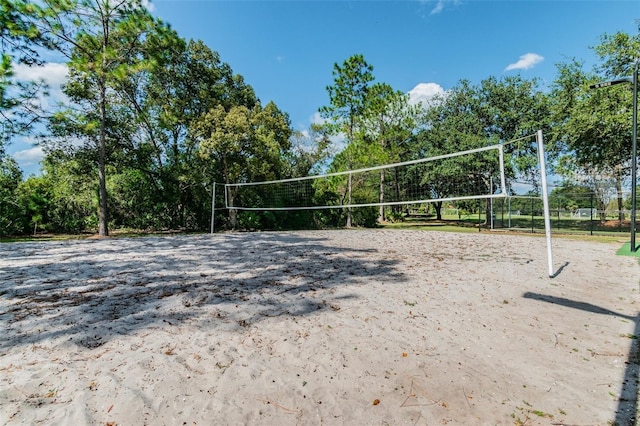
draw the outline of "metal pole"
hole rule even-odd
[[[535,233],[535,229],[534,214],[534,199],[535,198],[531,197],[531,232],[532,234]]]
[[[211,213],[211,218],[210,233],[213,234],[215,230],[215,204],[216,184],[214,180],[213,185],[212,192]]]
[[[594,199],[594,195],[593,190],[590,195],[590,235],[593,236],[594,224],[593,216],[593,212],[594,206],[593,208],[594,202],[593,204]]]
[[[493,221],[494,216],[493,205],[493,198],[491,198],[490,201],[490,212],[491,216],[490,229],[493,230],[494,230],[494,219]],[[494,193],[493,184],[493,179],[494,178],[490,177],[491,195],[495,194]]]
[[[500,145],[499,146],[499,157],[501,172],[500,176],[501,182],[500,180],[501,190],[503,195],[507,195],[506,188],[506,179],[505,175],[504,158],[504,145],[502,144]]]
[[[543,141],[543,135],[542,130],[538,130],[536,137],[538,144],[538,151],[540,167],[542,193],[543,199],[544,218],[547,247],[548,266],[549,276],[552,277],[554,273],[553,268],[551,241],[551,234],[550,215],[548,197],[548,193],[546,171],[545,157]]]
[[[637,165],[637,131],[638,87],[638,69],[640,61],[636,60],[634,69],[633,80],[633,117],[632,124],[633,128],[632,145],[632,174],[631,178],[632,184],[631,195],[632,199],[631,216],[631,235],[630,246],[631,252],[636,252],[636,243],[635,239],[636,233],[636,207]]]

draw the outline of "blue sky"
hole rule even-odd
[[[281,1],[155,0],[151,7],[154,14],[167,22],[184,38],[201,39],[252,86],[263,103],[274,101],[280,109],[289,114],[294,130],[305,130],[315,119],[318,108],[329,103],[326,86],[333,83],[332,71],[334,63],[341,63],[353,54],[362,54],[373,67],[376,81],[390,84],[395,89],[418,96],[449,89],[462,79],[477,83],[490,76],[500,77],[519,73],[525,78],[539,78],[548,85],[556,76],[555,64],[575,57],[584,60],[589,68],[595,59],[590,47],[598,44],[601,34],[622,31],[636,35],[640,16],[640,0],[590,0],[498,0],[330,1],[285,0]],[[37,172],[38,151],[26,141],[15,141],[9,150],[19,161],[26,175]]]

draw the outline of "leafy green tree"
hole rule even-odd
[[[272,104],[256,109],[257,102],[253,89],[212,51],[200,42],[185,42],[166,28],[162,27],[150,32],[139,44],[139,66],[136,72],[113,79],[106,111],[107,121],[105,150],[110,162],[105,169],[110,173],[104,184],[110,194],[108,207],[112,214],[109,222],[116,226],[202,228],[208,221],[210,209],[210,182],[213,176],[218,182],[223,176],[216,171],[219,164],[203,154],[201,130],[209,112],[220,109],[225,116],[229,109],[233,116],[243,108],[248,124],[250,151],[272,144],[265,152],[251,154],[264,160],[247,165],[254,169],[256,175],[270,163],[279,167],[280,158],[273,159],[273,140],[285,140],[280,145],[284,150],[289,133],[288,118]],[[84,139],[89,143],[80,148],[71,144],[60,147],[63,151],[75,153],[77,160],[97,164],[93,141],[99,137],[99,116],[86,108],[79,111],[68,110],[53,117],[51,128],[55,135]],[[82,96],[91,91],[84,91],[83,78],[75,81],[72,74],[73,88]],[[135,193],[141,188],[147,188],[146,194]]]
[[[291,148],[286,155],[286,159],[288,170],[284,175],[288,177],[303,177],[320,174],[333,153],[332,148],[332,142],[326,128],[322,125],[312,124],[309,130],[305,132],[297,131],[293,131],[291,139]]]
[[[350,57],[340,65],[336,63],[333,68],[334,84],[326,88],[329,95],[329,105],[320,108],[321,116],[328,120],[333,129],[334,133],[341,133],[346,137],[347,145],[356,144],[355,135],[360,125],[360,120],[366,108],[370,84],[374,80],[373,71],[373,66],[367,63],[363,55],[357,54]],[[346,169],[354,169],[355,160],[353,156],[357,150],[355,146],[346,151]],[[346,192],[348,205],[352,203],[351,195],[352,185],[351,175],[348,176]],[[351,227],[351,209],[347,209],[346,226]]]
[[[154,62],[142,53],[151,40],[161,40],[165,28],[160,21],[154,19],[138,0],[117,3],[107,0],[79,0],[72,2],[65,0],[51,0],[40,25],[59,41],[59,50],[69,58],[69,79],[63,90],[76,106],[75,111],[57,116],[58,132],[65,128],[59,124],[71,120],[70,128],[77,134],[83,131],[85,141],[96,148],[99,189],[99,235],[108,235],[108,208],[106,178],[107,152],[108,138],[117,133],[118,122],[110,117],[109,113],[118,110],[114,105],[122,100],[123,83],[154,66]],[[161,47],[162,42],[155,42],[155,48]]]
[[[80,151],[74,151],[69,153],[59,150],[49,152],[43,160],[43,174],[41,178],[46,180],[50,189],[50,202],[47,216],[49,229],[53,232],[80,233],[88,229],[95,229],[98,223],[98,193],[96,189],[94,176],[95,164],[92,160],[82,159],[83,155],[95,157],[94,150],[87,149]]]
[[[632,207],[632,198],[630,193],[629,195],[624,201],[624,208],[627,209],[631,209]],[[639,186],[637,187],[636,188],[636,205],[640,205],[640,203],[637,202],[640,201],[640,196],[637,195],[640,194],[640,186]]]
[[[527,80],[517,75],[502,78],[490,77],[482,81],[478,89],[478,94],[481,106],[480,118],[484,125],[484,134],[487,139],[492,138],[504,142],[533,134],[538,130],[542,130],[547,133],[550,125],[548,117],[549,113],[549,103],[548,98],[539,87],[539,81],[535,79]],[[530,149],[531,145],[515,145],[505,147],[507,152],[519,149],[518,155],[525,156],[531,154]]]
[[[557,187],[552,190],[549,195],[549,201],[551,206],[555,206],[561,209],[572,211],[579,208],[592,208],[591,199],[593,195],[592,189],[586,186],[577,184],[570,181],[564,181],[560,187]]]
[[[444,95],[438,97],[427,113],[427,125],[413,141],[414,158],[424,158],[478,148],[531,134],[547,125],[545,117],[549,108],[547,97],[541,94],[535,80],[524,80],[518,76],[499,79],[492,77],[484,80],[476,87],[464,79]],[[422,178],[411,180],[434,198],[446,198],[471,189],[487,194],[495,192],[491,177],[499,177],[499,164],[495,159],[490,160],[490,153],[479,153],[473,156],[457,157],[440,162],[418,165],[411,171]],[[505,169],[506,177],[525,174],[534,182],[537,162],[535,143],[522,144],[506,144],[505,151],[515,156],[516,161],[505,163],[517,169]],[[437,201],[434,205],[437,218],[441,218],[442,203]],[[488,200],[485,204],[488,218],[490,208]]]
[[[366,107],[363,112],[358,136],[366,150],[371,164],[361,164],[365,165],[379,165],[400,162],[407,155],[408,141],[418,127],[420,121],[421,107],[410,105],[408,95],[394,89],[387,84],[381,83],[372,84],[367,96]],[[385,200],[385,188],[388,186],[393,188],[395,193],[395,200],[399,199],[400,187],[400,178],[396,169],[390,177],[392,181],[387,183],[387,171],[381,170],[379,176],[379,202],[383,204]],[[385,207],[381,205],[379,209],[378,221],[385,221]]]
[[[24,216],[23,221],[24,227],[23,232],[35,235],[40,231],[46,232],[53,230],[49,225],[49,211],[51,207],[51,187],[48,180],[42,176],[31,176],[25,181],[21,182],[17,190],[19,203],[24,207]]]
[[[335,131],[344,133],[349,141],[353,141],[355,132],[358,130],[359,120],[366,107],[366,102],[370,87],[370,83],[374,80],[373,71],[373,66],[367,63],[362,54],[356,54],[344,61],[342,65],[335,63],[333,68],[334,84],[326,88],[329,95],[329,101],[330,105],[320,108],[321,116],[331,121]]]
[[[317,202],[326,205],[364,204],[372,202],[378,195],[377,187],[380,181],[375,179],[375,175],[358,173],[354,175],[350,173],[330,177],[319,181],[315,183]],[[323,222],[331,226],[340,226],[346,222],[348,226],[359,226],[372,227],[376,224],[378,213],[375,207],[359,207],[353,210],[327,212],[327,216]],[[354,169],[372,159],[363,143],[351,143],[335,155],[328,170],[329,173],[341,172]],[[353,167],[354,161],[358,161],[358,166]]]
[[[0,156],[3,152],[4,147],[14,135],[24,134],[30,130],[35,122],[41,118],[42,114],[41,106],[37,103],[38,95],[46,93],[46,85],[41,81],[16,81],[14,77],[13,64],[18,63],[30,65],[41,65],[42,61],[36,46],[51,47],[50,43],[34,23],[42,13],[42,8],[37,3],[20,0],[0,0],[0,42],[3,47],[0,57],[0,117],[2,124],[0,131]]]
[[[24,209],[18,198],[18,188],[22,179],[22,173],[14,159],[6,155],[0,155],[0,237],[13,234],[21,233],[23,229]]]
[[[203,183],[220,178],[211,162],[199,155],[198,138],[193,135],[192,124],[198,121],[211,109],[219,105],[227,110],[234,106],[244,106],[250,109],[257,102],[252,88],[246,84],[241,76],[235,75],[228,64],[222,62],[218,53],[211,50],[200,41],[185,42],[176,35],[170,35],[166,37],[172,48],[163,49],[159,58],[154,48],[147,49],[158,64],[142,78],[129,79],[126,91],[128,101],[134,106],[142,137],[131,142],[125,151],[129,152],[128,158],[136,158],[136,164],[130,165],[141,171],[160,195],[156,202],[165,205],[165,210],[170,213],[169,222],[164,226],[192,228],[202,227],[208,220],[209,196]]]
[[[619,32],[612,34],[603,34],[600,39],[600,44],[593,47],[594,52],[602,62],[595,65],[595,70],[600,73],[606,78],[611,79],[622,76],[627,76],[632,74],[634,68],[635,62],[639,60],[640,42],[640,21],[638,24],[638,34],[633,35],[623,32]]]
[[[498,79],[491,77],[482,81],[479,89],[483,115],[482,120],[485,126],[485,138],[504,142],[533,135],[537,130],[542,130],[544,134],[548,134],[550,129],[549,115],[550,105],[548,95],[539,88],[539,81],[535,79],[527,80],[518,75]],[[504,149],[509,165],[506,171],[508,180],[517,174],[519,178],[537,187],[540,180],[538,158],[538,145],[532,137],[518,142],[506,144]],[[553,150],[547,150],[549,161],[553,165],[554,154]]]
[[[587,176],[595,170],[603,177],[615,180],[620,221],[624,220],[622,187],[624,181],[630,172],[632,95],[628,86],[622,85],[612,86],[598,90],[593,90],[588,87],[595,82],[613,78],[619,72],[629,72],[634,58],[628,52],[633,50],[640,51],[640,39],[619,33],[613,36],[603,36],[600,44],[594,48],[602,62],[591,73],[583,71],[583,64],[575,60],[558,65],[558,76],[553,86],[553,112],[557,145],[556,150],[563,153],[561,173],[567,176]]]
[[[427,112],[427,127],[414,138],[412,151],[415,159],[437,156],[480,147],[487,144],[485,133],[485,124],[482,120],[483,112],[478,88],[463,80],[446,94],[437,98],[433,105]],[[471,165],[464,162],[470,157],[457,157],[451,160],[418,164],[410,169],[405,186],[418,186],[410,190],[429,194],[431,198],[438,199],[459,195],[461,182],[472,182],[477,185],[478,176],[470,176]],[[441,211],[443,204],[440,200],[434,203],[437,221],[442,219]],[[491,165],[488,172],[494,172],[495,165]]]
[[[52,115],[48,125],[52,135],[44,144],[47,154],[45,162],[47,186],[52,190],[48,197],[50,207],[38,227],[47,220],[51,229],[80,231],[98,224],[100,234],[108,234],[108,226],[167,227],[198,228],[207,222],[210,205],[210,180],[225,180],[221,161],[211,161],[209,146],[201,147],[202,136],[199,131],[208,113],[220,107],[233,118],[243,107],[248,129],[242,143],[247,149],[235,159],[233,149],[223,155],[229,159],[227,171],[250,170],[239,178],[264,179],[288,175],[305,166],[297,164],[298,158],[290,149],[291,132],[288,117],[271,103],[261,107],[252,88],[211,50],[200,41],[186,42],[167,26],[152,17],[139,1],[114,2],[106,0],[50,0],[29,10],[29,2],[1,0],[12,7],[0,11],[0,36],[34,54],[39,47],[57,50],[69,59],[69,77],[64,89],[72,104]],[[91,175],[98,174],[98,190],[93,190]],[[321,157],[323,148],[305,158]]]
[[[198,138],[200,155],[205,159],[214,161],[221,168],[223,183],[233,183],[280,179],[287,168],[284,161],[286,152],[290,149],[291,130],[288,116],[279,110],[275,104],[271,102],[264,107],[257,103],[250,109],[244,106],[233,106],[228,112],[221,104],[215,107],[193,124],[194,135]],[[237,196],[237,190],[229,190],[230,221],[233,228],[238,225],[237,212],[233,207]]]

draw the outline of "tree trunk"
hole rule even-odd
[[[106,177],[105,171],[106,155],[106,88],[103,80],[100,84],[100,105],[99,109],[100,119],[100,132],[98,149],[99,153],[98,163],[99,169],[99,235],[105,237],[109,235],[108,226],[108,213],[107,200]]]
[[[393,201],[400,201],[400,179],[398,169],[396,166],[394,169],[395,179],[393,185],[394,185],[395,193],[395,200]],[[394,205],[394,212],[399,214],[402,210],[402,206],[398,205]]]
[[[484,225],[488,227],[491,225],[492,217],[493,211],[492,213],[491,204],[491,199],[487,198],[486,200],[485,198],[485,220]]]
[[[487,198],[485,201],[485,218],[484,225],[488,227],[491,223],[492,217],[491,198]],[[489,188],[489,194],[493,194],[494,189],[493,186],[493,182],[491,178],[487,179],[483,177],[482,179],[487,188]]]
[[[348,205],[350,206],[352,202],[352,175],[353,174],[349,173],[348,180]],[[352,216],[351,207],[348,207],[347,212],[346,224],[346,228],[350,228],[352,225]],[[351,166],[350,169],[351,171]]]
[[[436,220],[441,221],[442,219],[442,207],[443,203],[442,201],[438,201],[438,202],[433,203],[435,212],[436,212]]]
[[[230,224],[233,230],[235,230],[237,225],[237,210],[233,208],[234,204],[234,199],[235,195],[234,193],[235,189],[231,189],[230,187],[227,187],[227,204],[229,207],[229,218]],[[230,184],[229,174],[229,170],[226,156],[223,156],[222,159],[224,179],[225,179],[225,183]]]
[[[235,230],[237,226],[237,210],[233,208],[234,204],[234,197],[233,190],[229,189],[228,191],[229,195],[228,204],[229,202],[229,216],[230,224],[233,230]]]
[[[598,214],[599,217],[601,222],[605,222],[606,220],[606,215],[607,203],[604,202],[601,194],[599,194],[596,199],[596,206]]]
[[[625,218],[623,201],[622,186],[622,179],[619,172],[616,176],[616,186],[617,198],[617,202],[618,216],[619,222],[621,225]]]

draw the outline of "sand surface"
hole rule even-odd
[[[634,424],[637,410],[638,376],[639,294],[640,270],[637,259],[615,255],[620,245],[554,238],[555,278],[548,278],[545,238],[484,233],[463,234],[413,231],[355,230],[266,233],[245,233],[0,244],[0,424],[89,425],[209,425],[214,424],[321,425],[585,425]]]

